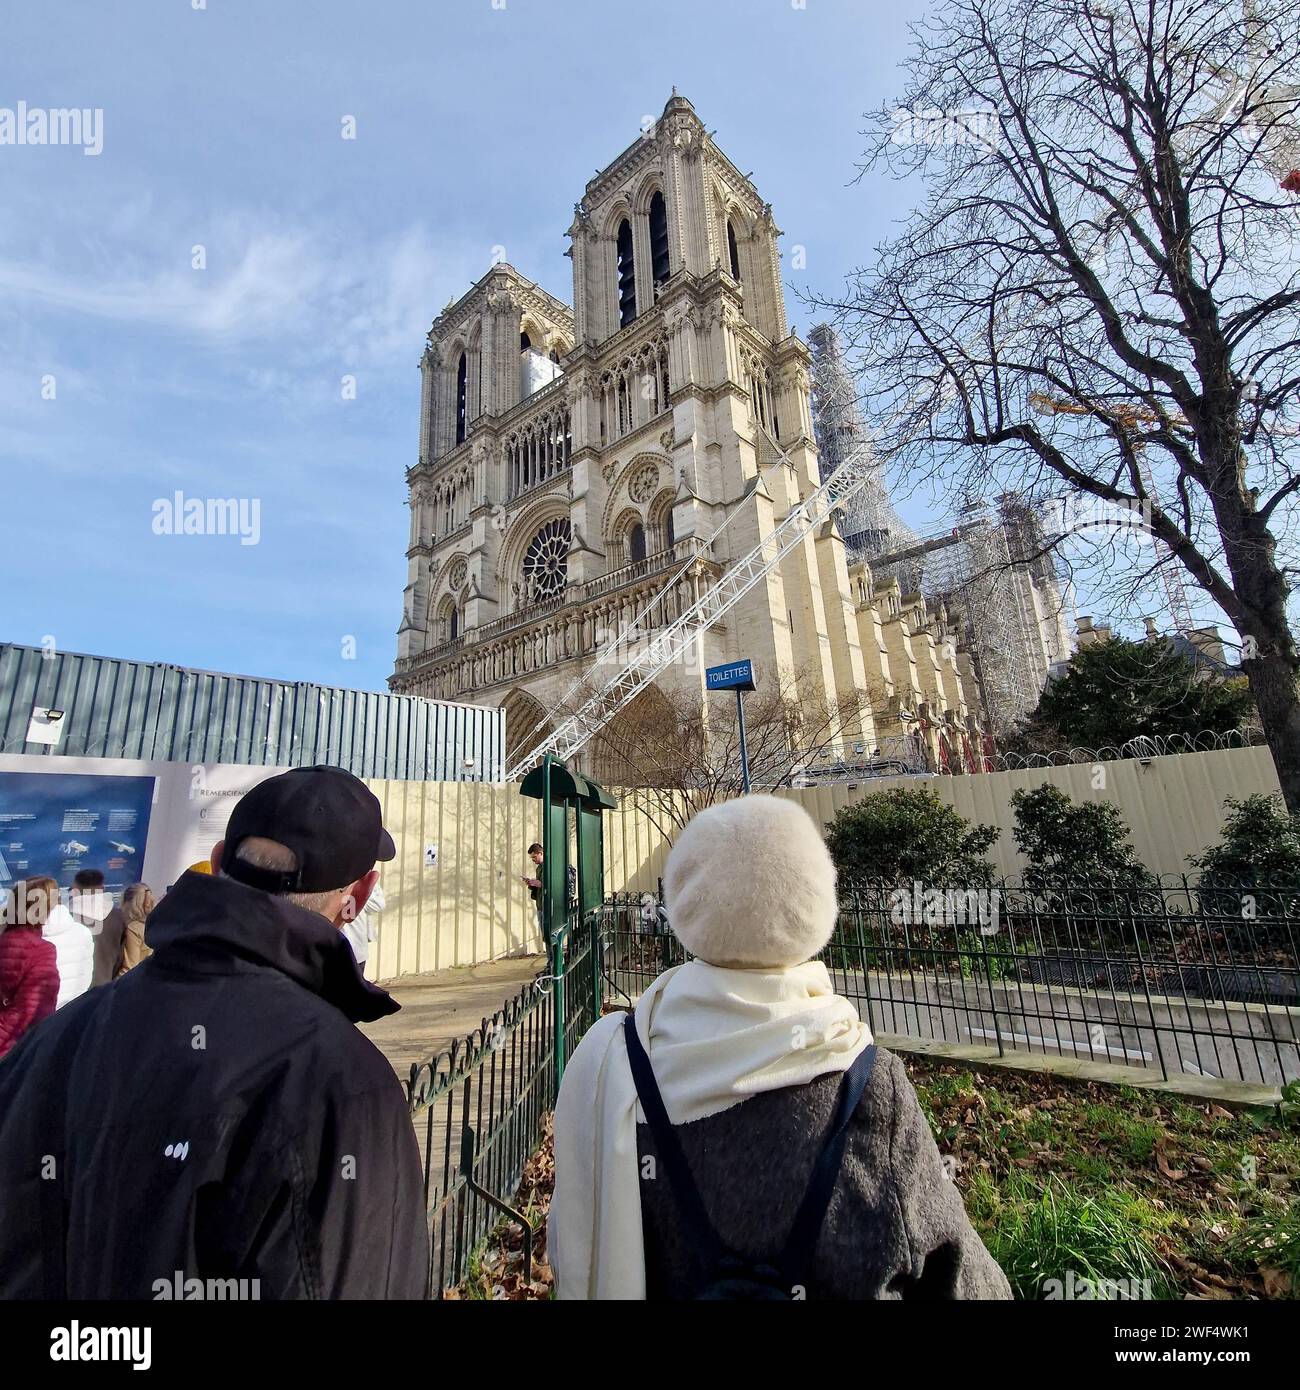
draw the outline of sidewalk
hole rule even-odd
[[[490,1017],[540,971],[544,957],[529,956],[378,982],[402,1005],[400,1013],[358,1027],[384,1052],[400,1078],[406,1080],[412,1064],[422,1062],[479,1026],[485,1017]]]

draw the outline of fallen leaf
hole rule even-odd
[[[1170,1163],[1167,1157],[1164,1141],[1160,1140],[1156,1143],[1155,1152],[1156,1161],[1159,1171],[1167,1178],[1175,1181],[1186,1177],[1186,1169],[1175,1169]]]

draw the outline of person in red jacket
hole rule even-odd
[[[58,887],[53,879],[39,878],[17,883],[0,912],[0,1058],[9,1052],[25,1033],[54,1012],[59,989],[56,948],[42,936],[42,928],[51,904],[58,901]]]

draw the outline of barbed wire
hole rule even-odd
[[[1138,760],[1266,745],[1262,732],[1234,730],[1221,733],[1207,730],[1194,734],[1144,735],[1113,745],[1105,745],[1095,748],[1074,747],[1033,753],[999,752],[976,754],[985,765],[974,772],[962,766],[933,766],[913,749],[906,757],[883,754],[861,762],[838,761],[830,766],[805,766],[792,771],[790,785],[799,790],[827,784],[856,784],[870,780],[901,777],[978,776],[987,772],[1002,772],[1127,760]]]
[[[1142,760],[1198,752],[1207,752],[1264,745],[1263,733],[1236,731],[1216,732],[1207,730],[1194,734],[1142,735],[1115,745],[1103,745],[1097,748],[1072,747],[1064,749],[1030,753],[1005,752],[992,754],[989,758],[996,770],[1006,771],[1132,759]]]

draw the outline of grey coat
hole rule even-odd
[[[899,1058],[879,1048],[874,1071],[852,1122],[840,1177],[826,1216],[807,1290],[808,1299],[1010,1299],[1008,1282],[970,1224],[957,1189],[947,1176],[919,1101]],[[832,1117],[840,1085],[840,1075],[829,1075],[802,1086],[761,1094],[716,1115],[676,1128],[697,1187],[721,1240],[735,1253],[754,1260],[773,1260],[786,1238]],[[711,1273],[681,1225],[671,1187],[648,1125],[637,1125],[648,1298],[692,1298]]]

